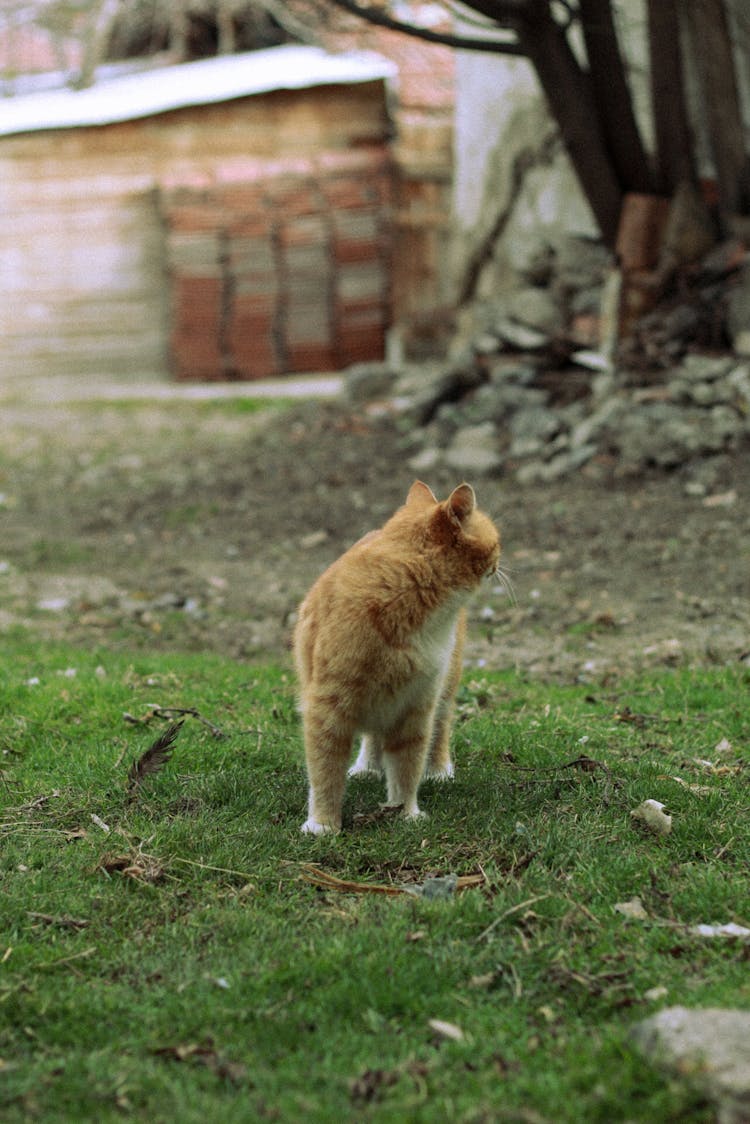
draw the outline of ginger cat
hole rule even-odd
[[[310,787],[308,816],[301,831],[316,834],[339,831],[348,762],[355,734],[363,735],[362,749],[350,773],[385,769],[388,804],[402,805],[406,817],[418,817],[417,790],[422,776],[452,777],[449,743],[455,693],[459,682],[465,627],[464,604],[481,581],[499,571],[500,535],[490,519],[477,508],[473,488],[465,483],[440,504],[426,484],[415,482],[404,504],[381,529],[365,535],[318,578],[300,607],[294,638],[294,652],[300,687],[307,767]]]

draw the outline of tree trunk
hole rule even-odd
[[[676,0],[648,0],[648,17],[651,97],[656,139],[657,187],[663,193],[671,196],[683,181],[695,182],[696,176],[692,153],[693,147],[684,91],[678,15]]]
[[[750,210],[750,161],[746,152],[735,65],[724,0],[688,0],[681,9],[688,30],[691,50],[699,80],[709,141],[717,176],[720,208],[727,214]]]
[[[654,190],[654,179],[638,128],[615,29],[610,0],[579,0],[580,16],[596,107],[607,147],[622,190],[626,192],[649,193]]]
[[[580,69],[563,30],[554,22],[546,0],[527,4],[528,16],[519,22],[516,29],[522,50],[534,67],[551,112],[559,127],[563,141],[585,195],[590,205],[605,243],[610,247],[614,247],[622,199],[622,191],[607,148],[594,102],[593,89],[589,79]]]

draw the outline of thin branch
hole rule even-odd
[[[288,5],[279,0],[258,0],[260,5],[279,25],[286,32],[304,43],[315,44],[319,41],[315,30],[288,10]]]
[[[515,41],[473,38],[442,32],[403,22],[390,16],[380,9],[363,5],[353,0],[330,0],[333,4],[370,23],[432,43],[448,46],[457,49],[512,55],[517,56],[525,53]]]

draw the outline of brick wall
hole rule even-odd
[[[229,180],[208,186],[175,185],[161,190],[160,202],[166,233],[171,306],[170,352],[173,376],[180,379],[257,379],[290,372],[338,369],[356,361],[383,357],[390,312],[392,168],[386,145],[374,145],[345,152],[326,151],[315,157],[249,162]]]

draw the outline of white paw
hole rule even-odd
[[[443,781],[453,779],[455,774],[454,766],[450,761],[447,765],[440,768],[435,768],[428,766],[425,770],[424,775],[425,779],[431,779]]]
[[[348,770],[346,775],[350,777],[368,775],[383,776],[383,769],[377,766],[366,763],[362,763],[356,761]]]
[[[405,819],[412,820],[422,820],[428,818],[427,814],[415,806],[412,810],[405,810],[403,814]]]
[[[316,835],[335,833],[338,830],[327,824],[323,824],[311,817],[302,824],[300,830],[302,833]]]

